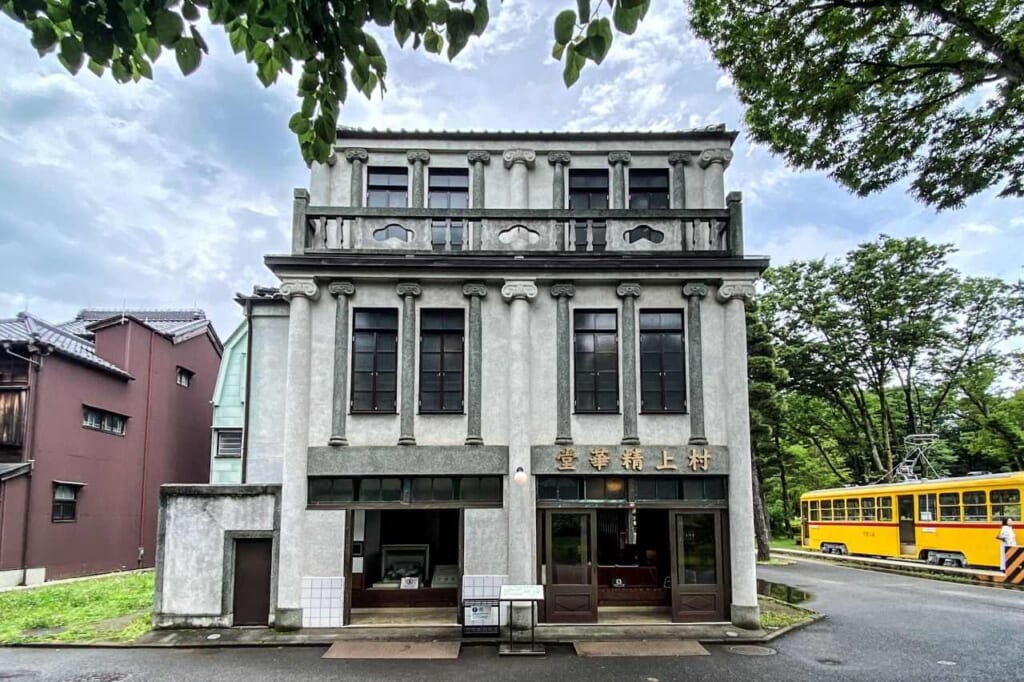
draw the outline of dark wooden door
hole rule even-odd
[[[236,539],[235,544],[235,558],[233,596],[234,625],[268,625],[270,606],[272,551],[272,539]]]
[[[914,515],[914,501],[912,495],[902,495],[897,497],[897,508],[899,523],[899,532],[900,554],[908,554],[912,555],[916,554],[916,535]]]
[[[596,547],[596,510],[567,511],[550,510],[545,513],[545,562],[547,569],[545,591],[545,612],[547,622],[576,623],[597,622],[598,592],[595,555]]]
[[[726,593],[723,515],[721,511],[710,510],[698,512],[680,512],[674,511],[670,513],[670,534],[672,554],[672,613],[674,622],[722,621],[726,619]]]

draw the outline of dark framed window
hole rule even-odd
[[[125,436],[127,417],[119,414],[88,406],[83,406],[83,426],[87,428],[98,430],[115,435]]]
[[[408,169],[399,167],[369,167],[367,174],[367,207],[381,207],[404,208],[408,206]]]
[[[618,411],[618,370],[617,315],[615,311],[576,310],[574,314],[575,402],[575,412],[605,413]]]
[[[54,489],[52,507],[52,522],[66,522],[75,521],[77,517],[77,497],[81,486],[63,483],[54,483]]]
[[[669,175],[667,169],[634,169],[629,171],[629,209],[669,209]]]
[[[432,209],[464,209],[468,207],[469,194],[468,185],[468,169],[438,168],[429,170],[428,189],[428,206]],[[439,218],[431,221],[431,246],[434,251],[463,251],[465,233],[463,220],[456,218]]]
[[[308,503],[312,506],[328,506],[355,503],[373,503],[369,506],[389,506],[422,503],[446,503],[450,506],[502,506],[502,476],[430,477],[346,477],[318,476],[308,478]]]
[[[242,456],[242,429],[223,429],[217,431],[217,447],[216,456],[219,458],[237,458]]]
[[[685,411],[685,387],[683,311],[665,310],[640,310],[641,413],[680,413]]]
[[[420,413],[461,413],[463,409],[463,381],[464,313],[462,309],[448,310],[434,310],[424,309],[421,314],[420,325]]]
[[[609,182],[608,171],[603,169],[569,169],[569,209],[582,210],[607,209],[609,204]],[[571,223],[572,239],[575,251],[580,252],[592,251],[601,253],[606,249],[607,239],[607,225],[604,220],[574,219]]]
[[[355,309],[353,316],[352,384],[350,405],[352,413],[396,413],[398,313],[396,309]]]
[[[565,501],[603,500],[611,502],[622,501],[644,501],[648,502],[669,501],[712,502],[724,504],[727,499],[726,478],[721,476],[653,476],[616,477],[547,476],[537,478],[537,500]],[[818,513],[816,504],[813,513]]]
[[[549,500],[574,501],[583,499],[583,479],[579,477],[563,476],[561,477],[546,477],[538,478],[538,499]]]
[[[188,388],[191,384],[192,379],[194,376],[194,372],[178,365],[176,373],[176,382],[178,386]]]

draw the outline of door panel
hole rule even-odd
[[[806,547],[809,543],[809,503],[805,501],[801,503],[801,546]]]
[[[718,511],[701,512],[671,512],[670,534],[672,545],[672,613],[674,622],[717,621],[726,619],[726,596],[722,513]]]
[[[235,539],[235,562],[233,594],[233,622],[234,626],[245,625],[268,625],[269,619],[271,583],[272,539]]]
[[[546,607],[546,621],[551,622],[597,622],[597,590],[595,553],[596,537],[596,511],[545,511],[545,561],[547,568],[545,591]]]
[[[914,501],[912,495],[902,495],[897,497],[898,501],[899,535],[900,549],[900,554],[916,554],[916,538],[914,514]]]

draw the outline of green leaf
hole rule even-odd
[[[474,25],[472,33],[477,36],[481,36],[489,23],[489,10],[487,0],[476,0],[473,12]]]
[[[181,36],[184,26],[182,19],[178,14],[167,10],[160,10],[154,18],[154,26],[158,40],[163,46],[168,47],[173,46]]]
[[[125,83],[131,80],[131,72],[123,63],[119,58],[112,61],[111,68],[111,73],[116,82]]]
[[[396,5],[395,9],[394,30],[395,36],[400,46],[404,46],[411,32],[411,17],[408,9],[403,5]]]
[[[567,46],[565,64],[563,70],[563,80],[567,88],[570,87],[578,80],[579,76],[585,62],[585,58],[576,52],[576,46],[570,44]]]
[[[83,45],[85,52],[89,55],[91,59],[104,66],[110,59],[113,53],[113,45],[111,32],[103,27],[99,27],[83,35]]]
[[[378,57],[382,56],[381,50],[376,40],[370,34],[365,34],[365,41],[364,52],[370,57]]]
[[[293,115],[290,119],[288,125],[290,130],[296,134],[300,135],[308,131],[311,126],[309,119],[300,112]]]
[[[552,49],[552,58],[556,60],[556,61],[560,61],[565,50],[566,46],[561,43],[555,43]]]
[[[564,10],[556,16],[554,27],[554,38],[557,43],[568,44],[572,38],[573,30],[576,24],[576,14],[571,10]]]
[[[32,46],[41,54],[50,50],[56,45],[58,37],[53,25],[48,19],[42,19],[34,22],[31,29],[32,33],[31,42]]]
[[[440,54],[443,46],[443,40],[439,34],[432,29],[427,29],[424,35],[423,42],[425,49],[429,52],[436,54]]]
[[[449,14],[449,5],[443,0],[437,0],[433,3],[425,6],[426,15],[431,23],[437,24],[441,24],[447,21]]]
[[[137,8],[130,11],[127,16],[128,23],[131,30],[136,33],[140,33],[146,30],[150,23],[145,13],[140,9]]]
[[[199,32],[194,26],[190,26],[190,32],[193,39],[200,50],[204,53],[209,55],[209,49],[207,44]]]
[[[142,40],[143,41],[145,52],[150,61],[155,62],[160,55],[162,51],[159,41],[154,38],[147,37]]]
[[[577,0],[577,4],[578,14],[582,21],[586,21],[590,17],[591,11],[590,0]]]
[[[641,15],[641,9],[626,9],[621,2],[616,4],[612,16],[614,23],[616,29],[625,34],[631,35],[636,32]]]
[[[370,15],[374,22],[381,26],[386,26],[390,24],[392,19],[392,4],[387,0],[370,0]]]
[[[601,18],[589,23],[587,31],[587,40],[590,44],[589,52],[589,56],[595,63],[600,64],[608,53],[612,42],[612,32],[610,23],[607,18]]]
[[[104,72],[104,66],[101,64],[91,59],[90,59],[87,65],[88,70],[90,71],[98,77],[102,76]]]
[[[625,9],[630,10],[639,8],[649,0],[616,0],[616,4],[621,6]]]
[[[138,59],[135,64],[136,70],[140,76],[149,79],[153,78],[152,68],[149,62],[143,59]]]
[[[316,107],[316,100],[310,95],[306,95],[303,99],[301,107],[301,115],[307,119],[312,117]]]
[[[246,48],[246,35],[244,29],[240,28],[236,28],[228,33],[229,42],[235,54],[243,52]]]
[[[191,22],[197,21],[200,16],[197,6],[190,0],[185,0],[182,5],[182,16],[187,20]]]
[[[196,43],[193,39],[181,37],[175,45],[175,54],[178,65],[183,74],[187,76],[197,69],[201,61],[201,53]]]
[[[66,69],[73,74],[77,74],[84,62],[84,56],[83,47],[80,41],[73,35],[67,35],[60,41],[60,48],[59,59]]]

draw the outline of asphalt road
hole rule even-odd
[[[283,680],[349,680],[363,682],[399,680],[485,680],[489,682],[540,682],[544,680],[600,682],[623,681],[650,682],[724,680],[1024,680],[1024,593],[935,581],[801,562],[786,567],[759,567],[759,577],[805,589],[814,595],[807,605],[828,617],[771,643],[777,655],[757,657],[738,655],[725,646],[709,646],[710,657],[589,659],[575,657],[568,647],[550,647],[546,659],[499,659],[493,646],[466,646],[458,661],[330,661],[320,659],[324,647],[294,648],[172,650],[162,649],[0,649],[0,680],[63,682],[179,681],[256,682]]]

